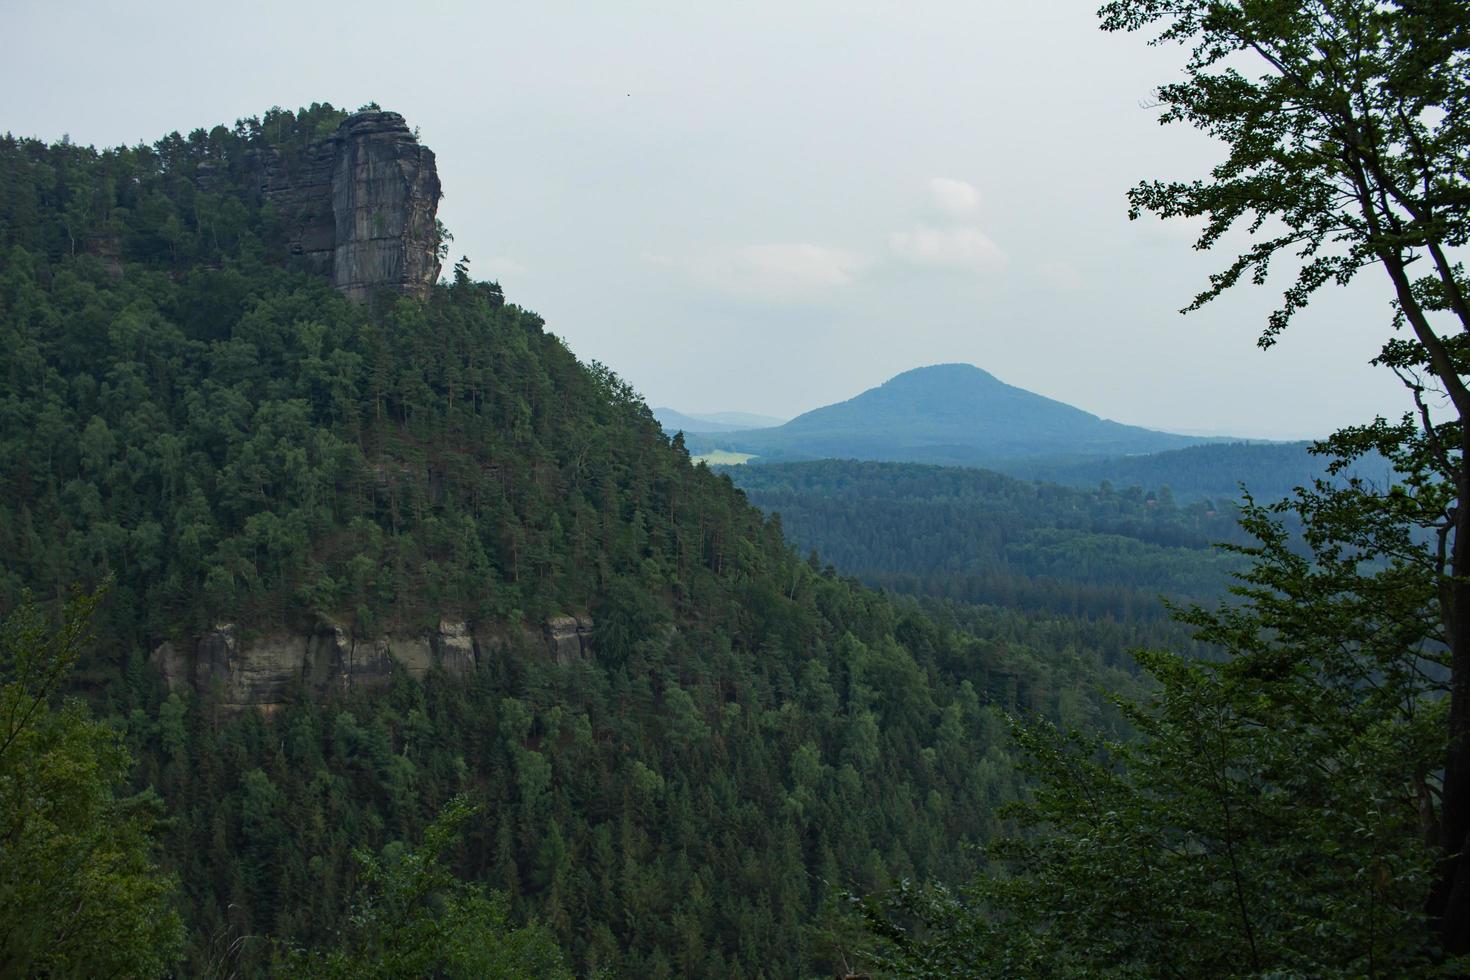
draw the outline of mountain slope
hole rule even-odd
[[[971,465],[1030,457],[1100,456],[1155,452],[1209,441],[1116,423],[1059,402],[1004,383],[976,366],[946,363],[907,371],[845,402],[818,408],[773,429],[741,432],[690,441],[691,450],[723,448],[774,458],[847,458]]]

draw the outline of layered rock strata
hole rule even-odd
[[[418,680],[437,668],[452,676],[468,676],[486,659],[507,652],[507,638],[492,634],[479,641],[466,622],[443,619],[432,633],[416,635],[393,634],[374,638],[357,638],[337,624],[324,621],[311,633],[278,632],[244,636],[234,624],[221,624],[204,634],[188,650],[168,641],[157,646],[150,657],[170,691],[190,690],[215,696],[220,706],[234,711],[249,708],[271,711],[287,701],[298,684],[316,697],[385,688],[400,672]],[[542,632],[551,656],[564,665],[591,654],[592,621],[584,617],[560,616],[548,620]]]
[[[399,113],[371,109],[350,115],[332,136],[315,143],[293,159],[275,151],[265,165],[265,195],[286,225],[289,252],[311,270],[327,276],[350,299],[361,303],[383,288],[424,299],[439,278],[437,207],[441,192],[433,151],[419,144]]]

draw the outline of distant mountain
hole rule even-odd
[[[749,426],[724,423],[714,423],[696,418],[671,408],[663,407],[654,407],[651,412],[667,435],[680,431],[687,433],[707,433],[739,431],[750,428]]]
[[[1293,489],[1327,476],[1327,460],[1309,453],[1310,441],[1277,443],[1212,443],[1152,454],[1066,462],[1027,460],[998,464],[997,469],[1014,476],[1085,488],[1095,488],[1105,481],[1120,489],[1135,486],[1151,489],[1167,486],[1180,499],[1239,497],[1242,486],[1259,501],[1274,501],[1290,495]],[[1354,476],[1382,484],[1392,475],[1389,463],[1374,453],[1356,462],[1342,476]]]
[[[754,454],[768,460],[838,458],[965,465],[993,465],[1002,461],[1041,458],[1074,460],[1159,452],[1212,441],[1116,423],[1061,402],[1006,384],[973,364],[944,364],[910,370],[849,400],[808,412],[778,427],[716,434],[688,442],[692,452],[722,449]]]
[[[671,408],[661,407],[652,409],[654,416],[666,433],[671,434],[678,431],[689,433],[714,433],[762,429],[781,425],[784,420],[775,417],[743,412],[724,412],[701,414],[683,413]]]
[[[708,413],[690,414],[690,418],[705,422],[714,422],[743,429],[761,429],[779,426],[785,423],[787,419],[755,413],[737,412]]]

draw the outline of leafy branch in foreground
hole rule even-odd
[[[379,857],[360,850],[355,855],[360,865],[360,895],[335,948],[290,955],[292,975],[325,978],[381,978],[434,977],[514,980],[521,977],[571,978],[550,932],[536,924],[511,928],[507,896],[457,878],[442,857],[457,842],[461,828],[481,809],[461,796],[450,801],[424,833],[421,843],[412,849],[395,842]]]
[[[90,620],[102,597],[101,591],[72,599],[54,624],[34,602],[24,601],[0,626],[0,803],[0,976],[162,976],[182,950],[183,927],[171,904],[175,883],[156,868],[151,853],[161,805],[151,791],[132,798],[118,797],[133,762],[114,731],[91,719],[79,703],[54,704],[56,692],[90,639]]]
[[[1376,266],[1387,276],[1395,331],[1375,363],[1394,369],[1411,390],[1417,423],[1446,476],[1440,517],[1429,522],[1440,538],[1433,601],[1448,651],[1448,704],[1442,741],[1443,788],[1433,807],[1442,858],[1427,905],[1446,949],[1470,954],[1470,622],[1470,387],[1466,383],[1470,337],[1470,284],[1460,257],[1470,233],[1470,5],[1452,0],[1109,0],[1099,11],[1105,31],[1154,31],[1153,44],[1180,44],[1189,51],[1182,78],[1158,88],[1161,123],[1185,123],[1223,142],[1227,151],[1206,179],[1140,182],[1130,193],[1130,216],[1203,218],[1199,250],[1230,244],[1227,232],[1244,228],[1251,238],[1186,309],[1197,309],[1243,281],[1263,286],[1275,265],[1288,264],[1295,273],[1258,341],[1267,348],[1320,289],[1348,284],[1364,269]],[[1437,421],[1425,392],[1445,395],[1444,421]]]

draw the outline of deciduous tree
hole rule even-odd
[[[1415,514],[1439,535],[1435,569],[1438,613],[1450,654],[1450,688],[1438,837],[1445,858],[1431,904],[1449,950],[1470,951],[1470,575],[1470,389],[1465,378],[1470,350],[1470,283],[1459,257],[1470,233],[1470,7],[1450,0],[1112,0],[1099,11],[1105,31],[1156,31],[1153,44],[1182,44],[1190,51],[1183,78],[1157,89],[1162,123],[1186,123],[1225,143],[1226,154],[1205,179],[1142,182],[1130,192],[1132,213],[1205,219],[1197,249],[1222,247],[1227,231],[1244,225],[1252,239],[1187,307],[1195,310],[1242,281],[1265,284],[1274,263],[1293,263],[1295,275],[1258,340],[1268,348],[1319,289],[1347,283],[1368,268],[1382,271],[1394,308],[1394,329],[1378,362],[1399,372],[1414,396],[1416,418],[1435,457],[1432,476],[1449,482],[1450,494],[1428,489],[1440,509]],[[1436,419],[1426,389],[1443,393],[1449,409]],[[1417,495],[1424,487],[1406,486],[1401,492]]]
[[[91,594],[68,604],[59,624],[50,622],[36,604],[26,602],[0,624],[0,974],[8,976],[160,976],[172,966],[182,947],[183,927],[170,902],[174,883],[157,869],[151,854],[159,800],[151,793],[129,798],[118,794],[132,763],[116,732],[90,719],[80,703],[52,703],[89,637],[89,621],[100,596]]]

